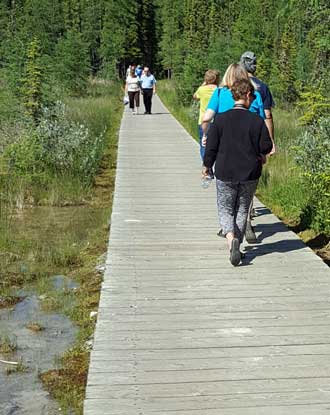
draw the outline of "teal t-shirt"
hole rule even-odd
[[[221,88],[216,88],[207,106],[207,109],[210,109],[217,113],[222,113],[227,111],[233,108],[235,103],[231,91],[226,87]],[[257,91],[255,91],[256,99],[252,103],[249,109],[249,111],[256,113],[264,119],[265,119],[264,107],[260,93]]]

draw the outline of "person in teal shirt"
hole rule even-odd
[[[206,135],[209,124],[217,113],[223,113],[234,108],[235,101],[232,95],[231,88],[235,82],[244,79],[250,81],[254,88],[254,92],[255,98],[252,102],[248,110],[255,113],[265,120],[266,116],[265,115],[264,107],[261,95],[257,90],[257,87],[249,77],[248,73],[242,65],[235,63],[228,66],[219,88],[216,89],[211,97],[202,121],[202,129],[203,133],[202,142],[202,146],[206,146],[207,137]],[[217,235],[223,236],[221,228]]]
[[[205,147],[206,143],[206,134],[210,121],[214,118],[215,114],[225,112],[233,108],[235,103],[230,89],[235,82],[242,79],[250,80],[247,71],[239,64],[230,64],[225,73],[219,88],[216,89],[211,97],[202,121],[203,138],[202,142]],[[265,115],[263,103],[260,93],[256,89],[255,94],[256,98],[251,105],[249,111],[256,113],[264,119],[265,119]]]
[[[224,87],[216,89],[212,95],[208,103],[207,108],[217,113],[222,113],[227,111],[233,108],[235,102],[233,98],[231,90],[225,86]],[[250,108],[250,112],[254,112],[264,119],[265,119],[265,116],[263,104],[261,96],[259,92],[255,91],[256,98],[252,103]]]

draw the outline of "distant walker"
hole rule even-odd
[[[145,110],[144,114],[151,114],[152,102],[152,97],[156,92],[156,80],[153,74],[151,74],[149,67],[146,66],[140,79],[141,79],[141,85]]]

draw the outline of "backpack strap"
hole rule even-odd
[[[219,87],[218,90],[218,111],[217,111],[219,114],[220,104],[220,96],[222,88]]]

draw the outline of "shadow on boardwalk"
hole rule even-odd
[[[265,218],[267,223],[259,223],[254,226],[254,230],[258,234],[256,244],[252,245],[246,245],[245,250],[246,255],[241,265],[250,265],[255,258],[276,253],[285,254],[294,251],[302,250],[306,248],[305,244],[299,239],[287,239],[287,238],[276,241],[265,243],[265,239],[269,239],[275,235],[288,234],[288,227],[281,222],[270,222],[264,217],[268,216],[272,217],[270,210],[264,207],[260,207],[256,209],[258,219]]]
[[[246,257],[242,260],[242,265],[249,265],[257,257],[263,256],[268,254],[281,253],[283,254],[304,249],[305,245],[301,241],[297,240],[285,239],[280,241],[269,243],[263,243],[262,245],[246,246],[245,249]]]

